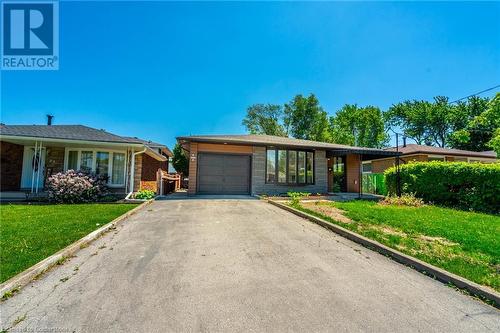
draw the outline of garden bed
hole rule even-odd
[[[500,220],[500,216],[468,212],[433,206],[412,207],[389,205],[383,205],[372,202],[359,200],[348,202],[303,202],[293,207],[336,224],[402,252],[480,284],[500,291]]]
[[[97,203],[99,204],[69,204],[47,205],[0,205],[0,246],[2,250],[0,254],[0,283],[5,281],[79,239],[137,206],[136,204]]]

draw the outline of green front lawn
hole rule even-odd
[[[62,205],[0,205],[0,282],[3,282],[81,238],[96,229],[137,206],[136,204],[86,204]]]
[[[364,201],[350,201],[352,202],[319,203],[319,205],[331,205],[344,211],[344,215],[351,219],[351,223],[339,222],[325,215],[325,209],[320,213],[316,207],[305,208],[301,206],[295,207],[325,219],[336,224],[427,262],[480,284],[488,286],[500,291],[500,216],[491,215],[430,206],[419,207],[393,206],[380,205],[374,202]]]

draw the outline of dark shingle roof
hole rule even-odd
[[[462,156],[474,157],[491,158],[497,158],[496,152],[492,151],[479,152],[454,149],[445,148],[430,146],[414,144],[409,144],[405,146],[407,147],[399,146],[399,151],[404,155],[415,154],[419,153],[428,154],[449,155]],[[396,151],[396,147],[386,148],[387,151]]]
[[[134,142],[143,144],[147,146],[152,149],[159,149],[166,150],[168,156],[173,156],[173,154],[170,150],[166,145],[154,142],[149,140],[145,140],[135,137],[124,137]]]
[[[108,132],[81,125],[2,125],[0,127],[0,134],[3,135],[26,137],[49,138],[54,139],[77,140],[102,142],[125,143],[137,143],[137,142]]]
[[[137,144],[142,144],[154,151],[158,149],[165,150],[168,156],[172,156],[172,152],[165,145],[149,141],[134,137],[128,137],[116,135],[105,131],[81,125],[10,125],[0,124],[0,135],[21,137],[47,138],[52,139],[75,140],[112,143]]]
[[[176,139],[180,141],[185,141],[223,143],[250,145],[280,146],[287,147],[307,148],[312,149],[321,149],[343,151],[366,153],[395,156],[395,153],[387,150],[361,147],[356,147],[345,145],[321,142],[284,137],[267,135],[259,135],[249,134],[247,135],[209,135],[197,136],[199,135],[179,137]]]

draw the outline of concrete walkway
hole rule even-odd
[[[255,200],[159,200],[130,218],[115,231],[79,252],[77,256],[25,288],[16,296],[0,304],[2,329],[14,326],[10,331],[97,332],[248,332],[282,332],[286,331],[307,332],[500,332],[500,311],[425,276],[267,203]]]

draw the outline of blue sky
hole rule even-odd
[[[51,72],[35,71],[1,72],[1,121],[8,124],[44,124],[47,112],[55,115],[55,124],[83,124],[119,134],[136,136],[165,143],[172,147],[178,135],[201,134],[235,134],[244,132],[241,122],[247,107],[254,103],[286,103],[296,94],[316,93],[325,110],[332,114],[345,103],[371,104],[385,109],[394,103],[407,99],[429,99],[439,94],[455,99],[500,84],[500,3],[323,3],[271,3],[61,2],[60,7],[60,70]]]

